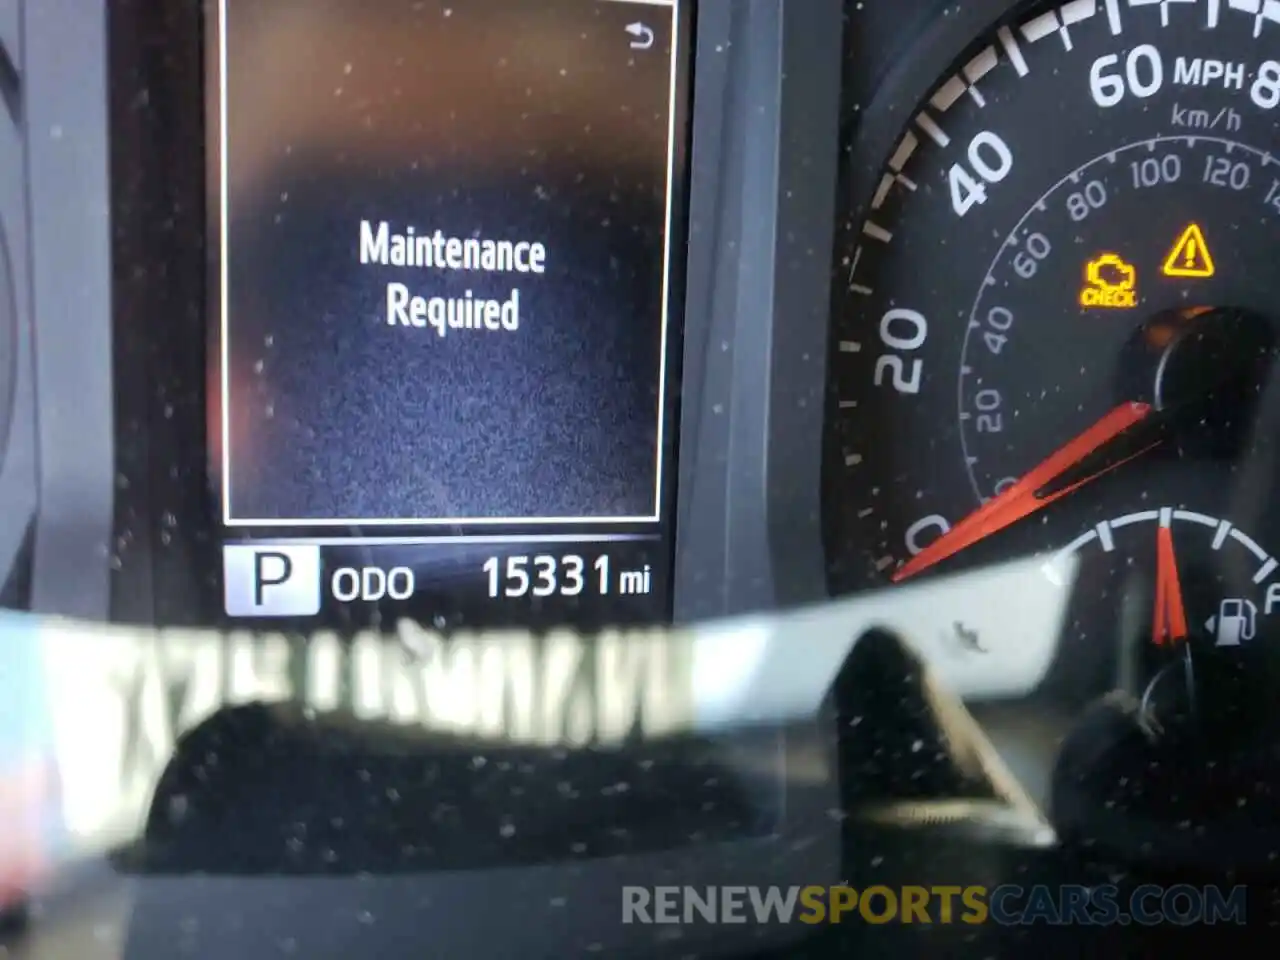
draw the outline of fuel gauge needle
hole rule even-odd
[[[893,582],[900,582],[920,573],[974,545],[995,533],[1033,514],[1091,481],[1132,460],[1160,442],[1159,433],[1134,429],[1145,421],[1157,429],[1160,425],[1157,417],[1147,419],[1153,408],[1145,403],[1126,403],[1113,409],[994,498],[990,499],[921,551],[892,575]]]
[[[1162,525],[1157,528],[1157,564],[1154,613],[1153,620],[1153,641],[1156,646],[1184,640],[1188,637],[1187,621],[1178,572],[1172,530],[1167,526]]]

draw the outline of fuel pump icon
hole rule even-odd
[[[1243,641],[1252,640],[1256,633],[1257,606],[1252,602],[1241,598],[1230,598],[1221,600],[1218,614],[1207,621],[1206,626],[1215,636],[1215,647],[1231,647],[1240,646]]]

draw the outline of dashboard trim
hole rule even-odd
[[[38,416],[40,518],[36,528],[31,609],[100,620],[108,615],[113,491],[112,321],[108,104],[105,97],[87,96],[82,83],[66,71],[66,63],[76,63],[79,78],[98,78],[105,89],[107,73],[106,10],[100,0],[43,0],[23,6],[28,199],[36,396]]]
[[[824,597],[818,503],[821,439],[820,416],[829,302],[827,265],[832,236],[843,6],[838,0],[703,0],[699,7],[698,54],[696,62],[686,346],[677,533],[675,620],[681,622],[817,601]],[[779,143],[777,151],[747,150],[748,144]]]
[[[0,191],[0,308],[6,328],[4,350],[9,351],[7,369],[0,378],[1,388],[10,392],[0,400],[0,434],[4,436],[3,453],[0,457],[0,500],[6,507],[0,526],[0,562],[10,584],[25,584],[29,576],[28,565],[32,525],[37,502],[37,476],[32,341],[28,208],[21,175],[6,179]],[[26,167],[26,132],[22,110],[4,112],[6,122],[0,123],[0,156],[6,169],[23,172]],[[17,8],[5,13],[0,36],[15,69],[21,71],[21,40]],[[23,78],[19,72],[12,93],[20,95]]]

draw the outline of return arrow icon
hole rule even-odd
[[[654,31],[644,23],[638,21],[626,25],[626,31],[633,39],[630,44],[631,49],[638,50],[648,50],[653,46],[655,38]]]

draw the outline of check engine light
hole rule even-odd
[[[1136,269],[1114,253],[1104,253],[1095,259],[1088,262],[1085,267],[1085,283],[1080,293],[1079,302],[1082,307],[1096,308],[1128,309],[1137,306],[1136,281]]]

